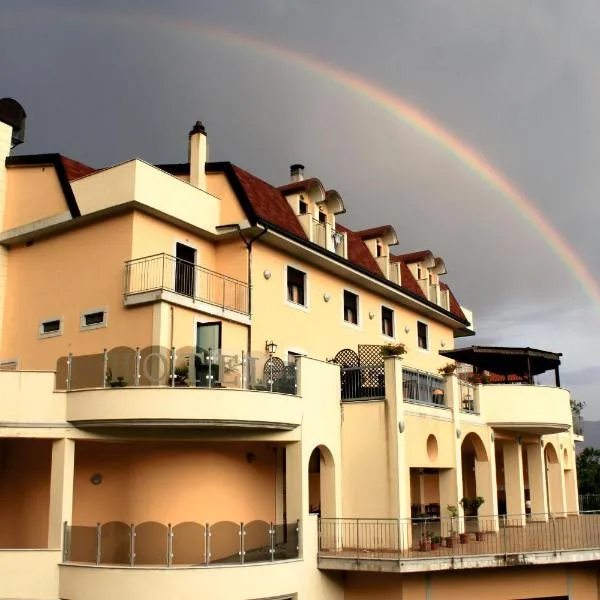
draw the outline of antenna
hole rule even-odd
[[[0,101],[0,121],[12,127],[11,149],[24,142],[25,136],[25,129],[26,113],[20,103],[11,98],[2,98]]]

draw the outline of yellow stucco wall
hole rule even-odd
[[[220,218],[223,225],[242,222],[246,217],[238,201],[236,196],[223,173],[216,173],[214,174],[207,174],[206,178],[207,190],[209,193],[219,198],[220,202]],[[189,176],[186,177],[189,181]]]
[[[6,204],[3,223],[0,223],[0,229],[9,230],[36,221],[67,212],[68,208],[54,166],[40,166],[38,167],[23,167],[7,169],[6,194]]]
[[[350,348],[356,351],[358,344],[382,344],[392,341],[405,343],[409,352],[404,361],[405,366],[434,372],[448,361],[437,354],[443,340],[447,349],[453,347],[453,335],[451,329],[432,320],[422,317],[400,305],[381,300],[377,295],[296,259],[287,257],[282,252],[258,242],[253,247],[253,336],[257,339],[274,339],[279,345],[280,352],[285,353],[287,348],[302,349],[310,355],[322,358],[331,358],[341,349]],[[293,305],[287,301],[286,270],[288,265],[308,273],[307,308]],[[343,288],[359,294],[359,323],[357,327],[343,321]],[[395,311],[395,341],[381,334],[381,309],[382,303]],[[417,346],[417,319],[427,323],[429,331],[429,351],[422,351]],[[329,302],[323,301],[325,292],[331,296]],[[270,279],[265,279],[263,271],[270,271]],[[374,312],[374,319],[369,318],[369,312]]]
[[[71,351],[75,354],[91,354],[120,345],[141,346],[150,345],[152,340],[152,310],[151,306],[123,309],[123,283],[124,263],[131,257],[133,217],[131,213],[58,236],[37,241],[33,245],[10,248],[8,259],[8,290],[5,308],[5,325],[0,356],[7,358],[20,357],[22,369],[55,369],[57,358]],[[80,331],[81,313],[99,309],[108,309],[108,326],[84,331]],[[39,339],[39,328],[41,320],[61,318],[63,323],[63,335]]]

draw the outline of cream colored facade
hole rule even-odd
[[[0,598],[93,600],[106,597],[191,598],[199,594],[214,600],[388,598],[476,598],[485,585],[487,598],[598,598],[596,570],[600,554],[600,519],[579,512],[570,393],[556,386],[470,383],[457,373],[439,375],[457,338],[473,333],[470,316],[440,279],[447,271],[441,258],[392,254],[398,238],[390,226],[352,233],[336,222],[345,209],[341,196],[293,166],[292,182],[277,189],[226,163],[207,163],[206,133],[198,123],[189,135],[190,164],[153,166],[138,159],[97,171],[55,155],[9,157],[12,126],[0,124]],[[480,496],[486,500],[473,517],[465,513],[460,499]],[[381,345],[404,344],[407,353],[382,358]],[[432,536],[446,539],[440,550],[420,548]],[[453,532],[467,536],[457,551],[452,547]]]

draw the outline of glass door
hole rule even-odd
[[[221,349],[221,322],[214,322],[212,323],[197,323],[196,336],[195,367],[196,387],[216,387],[219,383],[219,369]]]

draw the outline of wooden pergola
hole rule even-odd
[[[508,383],[516,380],[524,383],[533,384],[533,377],[551,370],[555,372],[555,385],[560,388],[560,377],[559,370],[561,353],[555,353],[532,348],[525,348],[490,346],[472,346],[452,350],[440,351],[439,354],[458,362],[468,364],[473,366],[474,373],[482,373],[486,371],[496,375],[503,376],[503,380],[497,380],[498,383]]]

